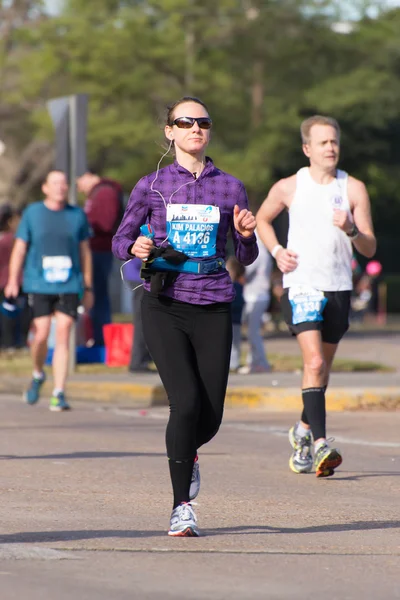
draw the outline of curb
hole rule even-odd
[[[394,411],[400,409],[400,388],[333,388],[326,394],[326,408],[328,412],[335,411],[382,410]],[[278,411],[298,411],[301,406],[300,388],[266,388],[228,388],[225,403],[225,407],[247,407],[251,409],[266,409]]]
[[[164,389],[161,385],[152,385],[118,382],[90,381],[92,382],[68,380],[66,390],[69,399],[99,402],[119,403],[124,402],[128,404],[134,404],[141,407],[162,406],[167,404],[167,398]],[[8,380],[4,379],[0,380],[0,394],[22,394],[26,388],[29,380],[29,378]],[[43,386],[41,394],[50,396],[52,392],[52,384],[48,381]]]
[[[67,387],[68,398],[96,402],[122,403],[143,407],[167,406],[167,396],[162,385],[141,384],[125,382],[95,381],[79,381],[69,380]],[[393,411],[400,409],[400,387],[383,387],[381,388],[332,388],[328,390],[326,407],[328,411],[386,410]],[[232,386],[227,389],[225,404],[226,408],[266,409],[274,411],[298,411],[301,405],[300,388],[254,387],[236,387]],[[7,379],[1,378],[0,383],[0,393],[20,394],[26,385],[27,380],[21,378]],[[50,395],[52,390],[50,383],[46,382],[43,389],[44,393]]]

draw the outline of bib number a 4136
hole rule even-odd
[[[322,291],[306,286],[294,286],[289,289],[289,299],[292,309],[292,321],[294,325],[305,322],[318,322],[323,321],[323,311],[327,303],[327,299]]]
[[[183,252],[188,256],[194,258],[204,258],[214,256],[216,252],[216,242],[220,217],[220,212],[218,207],[210,205],[187,205],[176,204],[167,206],[167,222],[168,240],[175,250]]]
[[[210,231],[200,232],[196,233],[196,232],[191,233],[189,232],[185,234],[182,238],[183,243],[188,245],[195,246],[199,244],[209,244],[210,240]],[[180,238],[179,232],[175,232],[173,239],[174,243],[180,243],[181,236]]]

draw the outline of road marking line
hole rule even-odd
[[[288,430],[272,426],[247,423],[242,423],[222,422],[221,430],[229,428],[244,431],[248,431],[262,433],[269,433],[281,437],[287,437]],[[345,436],[335,436],[335,442],[351,445],[387,448],[400,448],[400,442],[369,441],[365,439],[344,437]],[[150,410],[144,415],[141,415],[139,409],[122,409],[114,408],[109,411],[119,416],[126,416],[137,419],[150,418],[156,420],[168,420],[168,413],[165,411],[161,412]]]
[[[243,423],[225,423],[221,428],[226,428],[263,433],[269,433],[281,437],[287,437],[289,431],[274,427],[265,425],[258,425]],[[335,436],[335,441],[341,443],[352,445],[369,446],[387,448],[400,448],[400,443],[394,442],[372,441],[363,439],[351,438],[340,436]]]

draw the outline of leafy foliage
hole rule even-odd
[[[217,164],[245,181],[253,208],[258,208],[273,182],[306,164],[300,145],[299,126],[302,119],[317,112],[337,117],[343,129],[342,167],[366,181],[371,197],[376,228],[387,249],[386,259],[393,270],[399,270],[396,260],[390,265],[389,249],[396,245],[397,225],[400,215],[400,152],[398,142],[400,131],[400,10],[385,10],[385,2],[358,0],[347,15],[357,19],[342,33],[335,20],[345,18],[349,4],[334,0],[152,0],[66,0],[59,16],[45,16],[42,2],[10,0],[6,5],[25,8],[7,29],[0,28],[0,113],[7,112],[7,138],[20,153],[34,139],[52,141],[53,131],[46,108],[47,99],[81,92],[89,94],[89,120],[88,153],[91,167],[103,174],[120,179],[128,193],[141,175],[154,169],[162,150],[165,105],[186,94],[197,95],[207,102],[215,124],[210,152]],[[0,13],[6,9],[0,1]]]

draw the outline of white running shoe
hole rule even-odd
[[[190,500],[192,500],[196,498],[199,493],[200,489],[200,471],[199,467],[198,458],[196,457],[193,467],[191,482],[190,486],[189,495]]]
[[[197,526],[197,519],[192,506],[191,503],[180,503],[172,512],[170,522],[170,528],[167,535],[178,537],[199,537],[199,530]]]
[[[296,473],[309,473],[312,469],[313,465],[312,446],[313,441],[311,431],[306,436],[301,436],[297,431],[299,423],[297,423],[289,430],[289,441],[294,451],[291,456],[289,462],[290,469]]]

